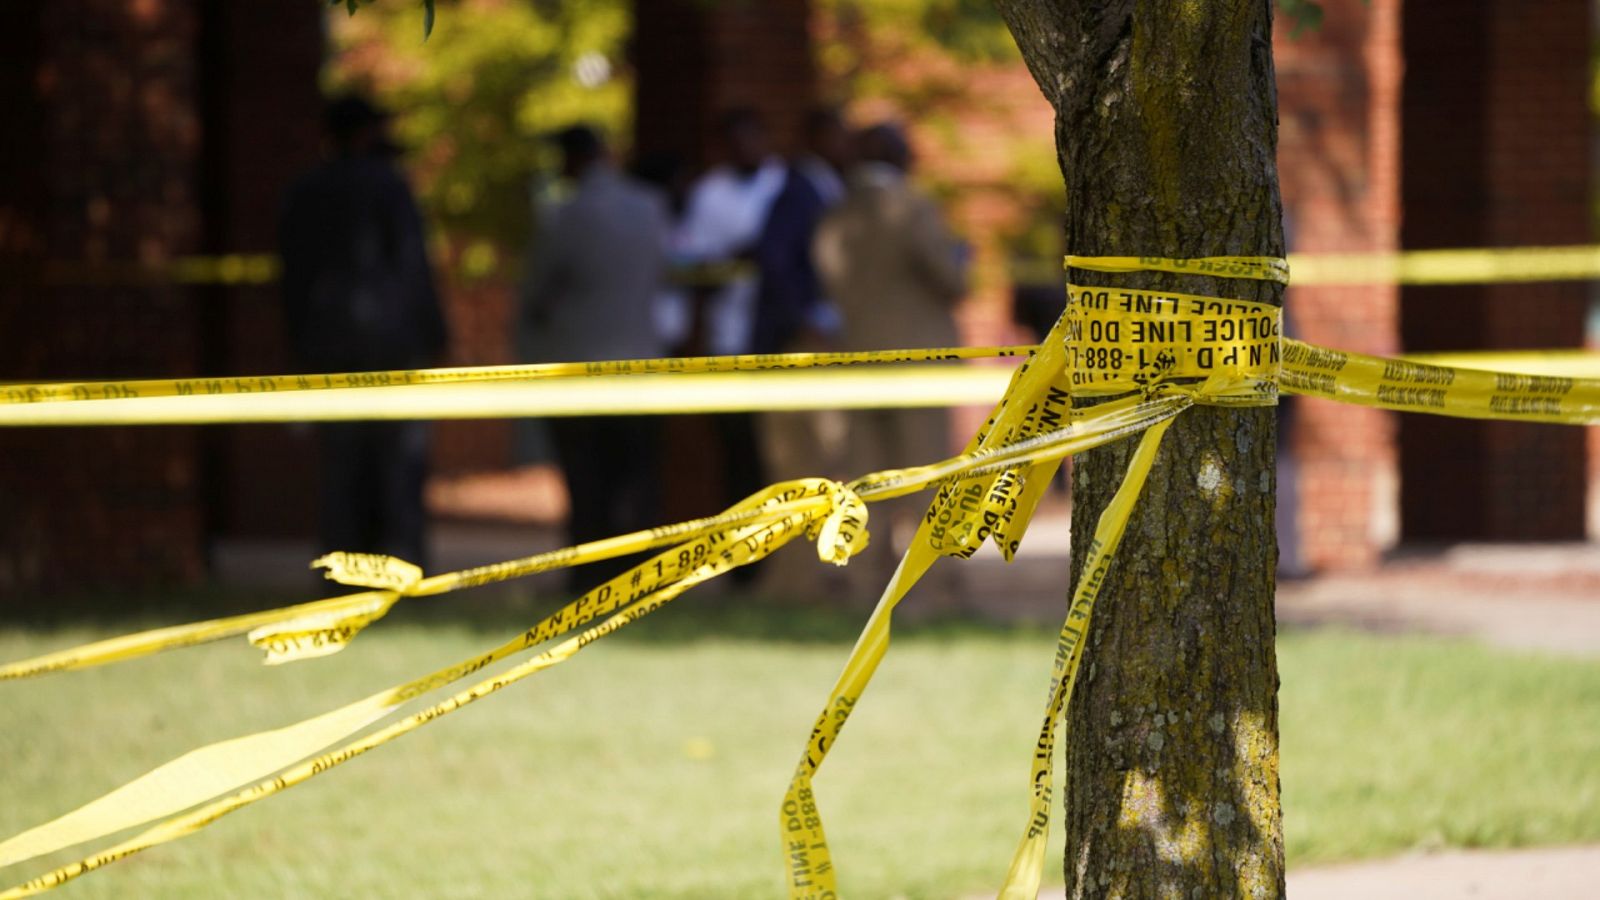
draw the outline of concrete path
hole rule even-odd
[[[1513,649],[1600,656],[1600,544],[1465,545],[1400,554],[1373,571],[1339,574],[1279,584],[1278,619],[1284,628],[1333,626],[1380,632],[1418,632],[1469,637]],[[998,621],[1058,624],[1064,609],[1070,535],[1065,508],[1045,508],[1028,531],[1015,562],[1006,564],[989,545],[959,567],[965,590],[958,612]],[[557,548],[561,532],[548,524],[504,523],[442,523],[432,529],[433,570],[442,571],[495,562]],[[223,541],[213,548],[216,576],[224,583],[300,588],[312,583],[306,567],[313,549],[309,541]],[[561,574],[547,573],[515,584],[513,591],[542,593],[560,590]],[[903,612],[915,618],[915,596]],[[700,590],[719,590],[715,582]]]
[[[1587,543],[1472,545],[1405,551],[1373,570],[1282,582],[1278,592],[1278,616],[1281,627],[1338,627],[1389,633],[1416,632],[1467,637],[1511,649],[1600,657],[1600,545]],[[988,547],[967,563],[970,610],[985,617],[1016,621],[1058,621],[1063,611],[1069,542],[1065,512],[1051,509],[1030,528],[1015,562],[1007,565]]]
[[[1454,851],[1409,855],[1386,860],[1294,870],[1287,877],[1287,900],[1590,900],[1600,895],[1600,847],[1565,847],[1510,851]],[[1059,885],[1049,885],[1040,891],[1040,898],[1063,898],[1065,890]],[[988,895],[974,896],[968,900],[988,900]]]
[[[1292,582],[1280,586],[1278,601],[1279,621],[1287,627],[1333,625],[1379,631],[1408,631],[1465,636],[1506,648],[1578,655],[1600,655],[1600,545],[1585,543],[1461,545],[1443,548],[1405,551],[1375,570]]]
[[[1469,900],[1589,900],[1600,895],[1600,847],[1573,847],[1507,851],[1456,851],[1408,856],[1382,861],[1309,869],[1289,873],[1288,900]]]
[[[1600,895],[1600,847],[1565,847],[1510,851],[1454,851],[1410,855],[1386,860],[1295,870],[1288,874],[1286,900],[1590,900]],[[1040,891],[1040,898],[1064,898],[1064,889],[1051,884]]]

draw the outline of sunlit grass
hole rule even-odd
[[[1320,861],[1389,854],[1414,848],[1531,846],[1600,839],[1600,661],[1545,658],[1438,639],[1319,634],[1292,636],[1280,641],[1282,755],[1287,847],[1291,862]]]
[[[780,897],[777,809],[786,781],[858,623],[845,617],[751,612],[723,601],[666,611],[560,667],[200,833],[73,883],[63,897]],[[1507,655],[1458,643],[1322,633],[1288,635],[1281,642],[1287,840],[1293,862],[1377,855],[1423,844],[1511,845],[1600,839],[1600,664]],[[902,634],[816,785],[847,897],[959,897],[995,888],[1026,820],[1028,761],[1042,709],[1053,639],[1046,631],[945,627]],[[250,649],[231,643],[0,688],[0,833],[10,834],[75,805],[198,743],[295,720],[469,654],[516,629],[510,621],[451,624],[437,615],[380,623],[340,657],[264,670]],[[107,633],[100,629],[0,630],[0,659],[14,659]],[[0,877],[5,885],[44,867],[36,861]]]

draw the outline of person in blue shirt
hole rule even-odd
[[[783,186],[774,200],[753,254],[759,275],[758,296],[750,350],[756,353],[780,353],[826,345],[838,332],[839,320],[835,307],[823,294],[812,256],[812,242],[822,217],[845,197],[844,171],[848,168],[851,145],[850,135],[841,115],[834,109],[815,109],[807,115],[804,128],[805,150],[789,164]]]

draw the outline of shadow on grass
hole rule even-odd
[[[319,599],[307,592],[210,584],[183,588],[83,592],[47,597],[10,598],[0,613],[0,626],[42,631],[84,628],[113,632],[126,632],[265,610]],[[617,632],[610,640],[647,644],[681,643],[700,640],[736,640],[799,643],[853,643],[867,620],[870,610],[836,608],[732,591],[691,590],[665,607]],[[401,602],[375,627],[452,628],[502,635],[527,628],[573,599],[564,593],[535,594],[517,585],[505,585]],[[1055,630],[1044,625],[991,622],[977,617],[952,615],[911,622],[895,621],[896,637],[956,640],[975,636],[1046,635]]]
[[[55,630],[69,628],[120,629],[126,630],[236,615],[303,602],[315,598],[289,591],[206,584],[194,586],[158,588],[94,589],[52,594],[7,597],[0,605],[0,626],[40,630]]]

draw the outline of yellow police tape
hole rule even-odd
[[[1020,367],[1005,396],[973,442],[977,450],[1026,439],[1060,415],[1073,396],[1134,393],[1145,402],[1177,401],[1172,415],[1195,403],[1268,405],[1276,401],[1278,309],[1262,304],[1140,291],[1107,291],[1070,285],[1067,309],[1030,359]],[[780,812],[789,872],[789,896],[798,900],[827,900],[838,896],[837,880],[812,782],[887,649],[893,609],[940,555],[969,556],[985,540],[992,540],[1009,559],[1054,468],[1050,463],[970,475],[941,489],[849,657],[796,768]],[[1121,487],[1100,517],[1058,646],[1050,698],[1031,772],[1032,795],[1027,825],[1000,892],[1005,899],[1037,896],[1050,817],[1052,760],[1056,729],[1075,674],[1092,607],[1171,415],[1150,422]],[[1073,258],[1073,268],[1181,270],[1190,265],[1210,276],[1272,278],[1276,267],[1260,266],[1260,258],[1218,258],[1186,261],[1148,260],[1148,267],[1125,258]],[[1188,327],[1155,327],[1184,322]]]
[[[0,865],[8,865],[178,812],[283,769],[378,720],[407,701],[471,675],[499,661],[560,636],[601,615],[613,618],[553,647],[508,672],[336,751],[190,814],[163,823],[108,851],[5,892],[0,897],[25,896],[54,886],[116,859],[184,834],[226,812],[297,783],[516,680],[569,658],[586,644],[666,602],[689,587],[729,568],[762,558],[810,523],[861,516],[860,500],[835,483],[809,479],[768,488],[732,508],[726,516],[681,526],[672,537],[691,536],[689,540],[587,593],[512,640],[485,653],[294,725],[214,744],[186,754],[67,815],[0,843]],[[846,558],[865,544],[865,530],[840,521],[833,526],[833,544],[819,544],[819,553],[831,560]],[[457,574],[458,580],[483,583],[528,567],[510,564]],[[645,532],[595,555],[615,555],[619,547],[660,546],[665,535]],[[358,581],[370,581],[353,568],[336,572]],[[432,589],[450,589],[437,580]]]
[[[1030,348],[1005,346],[912,351],[806,354],[765,357],[710,357],[699,360],[633,360],[626,364],[565,364],[171,381],[91,382],[0,385],[0,427],[183,424],[400,419],[460,419],[531,416],[672,414],[706,412],[935,407],[991,403],[1002,394],[1010,374],[1000,367],[939,364],[933,360],[1020,357]],[[1419,362],[1439,367],[1561,377],[1600,378],[1600,353],[1581,351],[1485,351],[1442,354],[1411,354],[1383,365]],[[1284,390],[1327,396],[1325,356],[1299,342],[1284,340]],[[1190,322],[1159,316],[1129,326],[1128,335],[1144,336],[1146,330],[1213,327],[1204,316]],[[1139,353],[1129,337],[1095,348],[1096,358],[1083,360],[1084,365],[1120,359],[1119,353]],[[1387,389],[1347,396],[1354,403],[1415,411],[1426,404],[1389,403]],[[1365,372],[1377,358],[1326,350]],[[1180,368],[1192,372],[1208,361],[1205,347],[1196,347]],[[1449,415],[1499,415],[1463,407],[1437,410]],[[672,363],[705,364],[676,374],[661,374]],[[1241,345],[1245,354],[1270,352],[1267,342]],[[1093,380],[1094,372],[1086,368],[1080,378]],[[597,365],[592,375],[573,374]],[[1553,421],[1574,421],[1561,413]]]
[[[841,564],[866,543],[864,501],[904,495],[960,473],[978,473],[1055,458],[1118,439],[1184,408],[1182,398],[1130,398],[1095,409],[1094,414],[1026,441],[917,468],[876,473],[846,486],[814,478],[770,487],[721,516],[635,534],[522,560],[418,580],[414,568],[389,558],[351,555],[322,560],[339,580],[384,588],[382,611],[400,596],[440,593],[663,545],[687,536],[692,539],[612,579],[494,650],[300,723],[215,744],[193,751],[62,817],[0,843],[0,866],[13,864],[187,809],[258,778],[264,781],[161,824],[113,848],[14,888],[0,898],[27,896],[154,845],[179,837],[227,813],[313,776],[517,680],[561,662],[593,640],[654,610],[694,583],[762,558],[805,530],[814,534],[821,559]],[[598,616],[611,614],[614,618],[514,668],[390,726],[267,779],[271,775],[382,718],[403,703],[568,632]],[[334,598],[308,628],[305,605],[280,611],[281,629],[258,642],[281,661],[341,649],[358,628],[345,630],[346,598]],[[19,678],[129,658],[126,640],[112,655],[93,645],[9,666],[5,676]],[[171,628],[149,633],[138,652],[149,653],[223,636],[219,621],[195,624],[193,636]],[[372,619],[371,608],[363,605],[356,614],[362,626]],[[280,644],[283,632],[315,639]]]
[[[1600,279],[1600,244],[1538,247],[1483,248],[1335,253],[1290,253],[1286,265],[1294,272],[1294,286],[1397,284],[1418,285],[1512,283]],[[1027,283],[1047,283],[1057,277],[1059,269],[1052,260],[1020,260],[1009,266],[1012,280]],[[1125,268],[1100,271],[1134,271]]]
[[[1600,379],[1600,351],[1564,349],[1521,351],[1482,351],[1435,353],[1409,353],[1402,355],[1403,359],[1432,365],[1465,369],[1498,371],[1530,375]]]
[[[1431,285],[1584,280],[1600,278],[1600,245],[1419,250],[1396,252],[1290,254],[1288,261],[1293,270],[1295,285],[1341,285],[1386,284]]]
[[[8,282],[37,283],[49,286],[79,286],[98,287],[163,285],[167,284],[245,286],[269,284],[278,279],[281,267],[277,257],[269,254],[225,254],[212,256],[194,255],[180,256],[164,262],[145,262],[129,260],[48,260],[40,263],[8,266],[0,272]]]
[[[535,380],[402,385],[376,390],[352,388],[245,395],[183,396],[9,405],[0,402],[0,425],[200,424],[401,419],[465,419],[623,414],[636,415],[820,409],[901,408],[991,404],[1000,396],[1010,371],[997,366],[916,365],[875,367],[870,371],[841,370],[768,371],[758,380],[744,373],[660,374],[608,374]]]
[[[0,678],[20,678],[108,662],[248,631],[273,663],[335,652],[402,597],[436,594],[563,566],[684,542],[588,593],[516,638],[487,653],[301,723],[200,748],[57,820],[0,843],[0,867],[168,816],[128,841],[0,894],[0,898],[28,896],[141,850],[192,832],[227,813],[290,787],[514,682],[572,657],[581,647],[647,614],[699,581],[763,557],[802,532],[818,539],[819,556],[840,565],[867,542],[865,503],[938,485],[939,490],[909,549],[865,627],[815,725],[785,795],[780,814],[792,898],[833,898],[837,881],[811,782],[888,647],[892,610],[940,555],[967,557],[989,539],[1009,560],[1054,469],[1066,455],[1144,431],[1123,483],[1101,515],[1059,639],[1047,710],[1032,764],[1029,820],[1001,892],[1007,898],[1036,896],[1049,822],[1053,752],[1063,709],[1071,692],[1096,596],[1171,418],[1193,404],[1269,405],[1279,387],[1367,405],[1457,415],[1600,424],[1600,382],[1568,377],[1485,372],[1347,354],[1280,339],[1278,310],[1263,304],[1177,293],[1069,286],[1070,304],[1048,337],[1015,371],[1000,403],[963,454],[930,466],[868,474],[847,485],[811,478],[771,487],[718,516],[491,566],[430,577],[401,560],[339,553],[319,560],[337,581],[374,589],[347,597],[118,638],[0,668]],[[1072,267],[1114,272],[1152,270],[1281,281],[1281,267],[1260,257],[1199,259],[1073,258]],[[610,617],[497,676],[313,758],[307,757],[380,720],[411,700],[602,617]],[[83,405],[78,387],[24,386],[15,405]],[[658,362],[589,365],[596,372],[651,371]],[[1073,396],[1124,395],[1086,409],[1071,408]],[[174,381],[156,396],[186,398]],[[284,390],[305,393],[324,389],[295,383]],[[705,361],[707,369],[747,363]],[[785,365],[825,364],[789,358]]]
[[[819,408],[824,402],[838,409],[993,402],[1007,375],[996,368],[937,365],[962,360],[1026,355],[1032,347],[1010,346],[729,356],[405,370],[314,375],[22,384],[0,384],[0,426],[143,424],[181,424],[368,419],[412,419],[672,413]],[[863,375],[842,367],[874,366],[874,372]],[[741,375],[764,370],[760,383]]]
[[[1585,280],[1600,278],[1600,245],[1541,246],[1334,253],[1292,253],[1287,259],[1230,257],[1236,263],[1274,264],[1286,273],[1292,267],[1297,286],[1383,284],[1451,284]],[[183,256],[166,263],[66,260],[45,262],[35,271],[23,270],[20,275],[50,285],[87,285],[162,284],[248,286],[275,283],[281,268],[277,257],[270,254],[226,254],[213,256]],[[713,287],[755,272],[748,263],[734,262],[701,265],[674,270],[668,279],[682,287]],[[1054,262],[1031,259],[1012,264],[1013,277],[1020,280],[1051,280],[1058,272]],[[1145,262],[1135,257],[1097,257],[1121,268],[1100,271],[1137,271],[1124,264]],[[1158,260],[1176,265],[1169,269],[1143,267],[1149,270],[1183,273],[1190,260]]]

